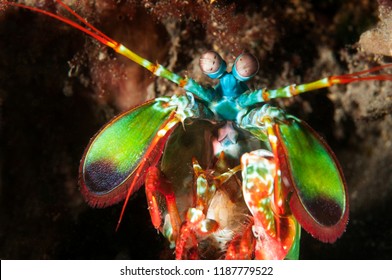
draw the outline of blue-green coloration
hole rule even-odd
[[[245,83],[257,73],[259,65],[255,57],[246,52],[239,55],[235,61],[231,73],[226,70],[226,62],[214,51],[205,52],[200,59],[200,66],[203,73],[220,82],[213,88],[204,87],[191,79],[181,77],[162,66],[146,60],[95,28],[60,0],[55,0],[77,19],[80,23],[47,11],[17,3],[9,2],[5,4],[30,10],[56,19],[78,29],[153,73],[174,83],[185,90],[184,94],[151,100],[116,117],[105,125],[91,140],[83,156],[80,167],[80,177],[81,191],[90,205],[104,207],[125,199],[123,211],[130,196],[145,182],[148,205],[153,225],[163,233],[175,247],[176,258],[192,258],[209,256],[212,245],[218,247],[217,251],[228,259],[277,258],[297,258],[299,253],[300,225],[314,236],[324,242],[334,242],[344,232],[348,217],[347,189],[338,162],[329,147],[306,123],[266,103],[272,98],[285,98],[334,85],[369,80],[392,80],[390,75],[368,75],[392,65],[386,65],[347,75],[333,76],[302,85],[291,85],[272,90],[258,89],[251,91]],[[236,174],[241,168],[244,178]]]
[[[259,90],[252,93],[243,81],[247,78],[240,76],[241,69],[236,69],[234,73],[223,72],[221,66],[216,75],[220,81],[215,87],[205,89],[192,80],[186,84],[187,94],[181,97],[157,99],[127,112],[108,123],[94,138],[87,149],[81,165],[82,190],[90,204],[100,206],[113,203],[130,195],[142,184],[149,166],[155,166],[158,162],[168,135],[164,128],[172,112],[173,119],[184,123],[195,118],[213,123],[222,123],[222,129],[215,129],[215,135],[211,137],[211,130],[196,127],[202,134],[206,132],[209,136],[203,136],[200,143],[191,143],[188,149],[182,147],[171,141],[167,142],[167,151],[179,151],[168,162],[166,153],[164,164],[173,170],[171,162],[179,162],[178,171],[171,173],[162,166],[162,171],[168,175],[177,199],[184,199],[194,193],[187,190],[193,186],[188,184],[192,179],[190,170],[182,167],[189,165],[192,157],[205,158],[217,158],[221,152],[232,157],[233,150],[243,150],[234,155],[237,165],[244,152],[250,152],[241,148],[238,137],[245,134],[241,130],[248,131],[254,134],[245,143],[252,138],[257,139],[261,144],[255,149],[266,149],[274,154],[279,173],[272,174],[275,184],[274,198],[268,200],[275,204],[272,208],[285,215],[290,203],[294,214],[303,227],[313,235],[323,241],[332,242],[343,233],[347,220],[347,206],[344,180],[337,163],[332,153],[314,132],[300,121],[287,115],[281,110],[262,103],[269,93],[265,90]],[[261,249],[279,252],[258,256],[283,258],[288,249],[273,249],[277,245],[273,242],[270,248]],[[289,188],[289,192],[281,191],[280,174],[289,174],[285,181]],[[273,95],[287,96],[291,89],[287,87],[270,92]],[[160,212],[153,212],[155,217],[166,213],[165,199],[160,198]],[[192,205],[182,202],[178,211],[183,216]],[[292,221],[287,234],[299,238],[299,228],[295,233]],[[186,127],[181,134],[180,142],[193,132],[187,132]],[[294,252],[290,256],[298,254],[298,241],[296,238]],[[232,122],[238,126],[235,130],[232,126],[225,127],[226,122]],[[166,222],[165,231],[176,232]],[[256,58],[245,53],[239,57],[244,56],[251,60]],[[200,144],[208,149],[204,152],[197,148]],[[126,186],[130,183],[132,190],[126,192]],[[276,225],[271,234],[275,231],[279,231],[280,226]],[[212,161],[207,159],[207,166],[212,166]],[[142,160],[149,160],[148,164],[141,164]],[[161,130],[165,131],[164,136],[159,135]],[[281,227],[287,227],[281,219]],[[182,130],[180,125],[176,130]],[[160,195],[155,194],[157,200]],[[300,202],[295,205],[294,200]],[[170,239],[176,239],[171,235]]]
[[[175,112],[177,118],[183,122],[193,118],[204,119],[211,122],[224,122],[231,121],[237,124],[240,129],[249,130],[268,149],[274,153],[281,173],[289,174],[290,192],[295,192],[294,199],[298,197],[304,211],[294,211],[294,215],[307,215],[307,219],[298,218],[304,228],[323,241],[333,242],[344,230],[347,219],[347,206],[344,180],[334,157],[331,152],[314,132],[299,120],[286,115],[282,110],[264,104],[251,93],[242,78],[238,79],[238,73],[223,72],[218,75],[220,81],[215,88],[202,89],[200,94],[200,86],[193,87],[193,82],[187,85],[187,102],[180,103],[176,98],[169,103],[169,99],[150,102],[118,117],[105,126],[89,145],[83,161],[82,181],[88,201],[92,204],[99,204],[94,196],[107,196],[107,201],[114,200],[110,192],[120,187],[132,177],[141,160],[146,157],[146,151],[152,144],[152,139],[156,136],[171,112]],[[221,147],[220,151],[228,150],[229,146],[238,146],[236,137],[228,141],[223,140],[232,135],[239,134],[233,130],[225,134],[223,139],[216,137]],[[189,176],[177,173],[172,182],[184,180]],[[286,209],[285,203],[289,203],[288,196],[281,193],[284,205],[275,207]],[[199,152],[182,159],[185,163],[190,161],[190,156],[203,157],[207,152],[202,156]],[[182,190],[185,186],[177,182],[174,188]],[[336,228],[324,235],[323,228]],[[282,91],[287,96],[287,87],[273,92]],[[204,101],[192,98],[192,93]],[[207,140],[207,145],[211,146],[212,140]],[[253,58],[247,53],[240,55]],[[237,154],[238,161],[242,154]],[[151,165],[155,165],[156,160],[154,159]],[[313,226],[321,223],[321,227]],[[280,180],[280,176],[273,179]],[[222,72],[222,66],[218,70]],[[251,110],[247,108],[257,107]]]

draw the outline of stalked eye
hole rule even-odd
[[[215,79],[219,78],[225,73],[226,69],[226,64],[219,54],[213,51],[208,51],[201,55],[199,62],[200,67],[203,73],[209,76],[210,78]]]
[[[235,61],[233,66],[232,73],[236,78],[237,79],[241,81],[246,81],[250,79],[258,72],[259,68],[259,63],[256,57],[249,53],[246,52],[240,55],[239,55]]]

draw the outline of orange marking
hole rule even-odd
[[[262,96],[263,100],[265,101],[269,101],[270,100],[270,96],[268,91],[264,90],[263,89]]]
[[[188,82],[188,80],[186,79],[182,79],[180,80],[178,85],[183,88],[184,87],[185,87]]]

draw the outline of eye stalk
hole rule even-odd
[[[234,75],[237,80],[243,81],[247,81],[253,77],[255,76],[259,69],[259,63],[256,57],[249,53],[245,52],[244,52],[236,58],[232,70],[232,74]]]
[[[199,62],[199,65],[203,73],[210,77],[210,78],[215,79],[219,78],[225,73],[226,69],[226,62],[222,59],[220,55],[214,51],[207,51],[201,55]]]

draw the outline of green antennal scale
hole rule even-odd
[[[124,200],[131,181],[135,179],[136,171],[143,161],[148,152],[151,145],[155,145],[149,154],[149,160],[152,165],[156,164],[161,155],[165,141],[170,133],[158,136],[158,132],[164,128],[170,120],[172,114],[177,108],[169,105],[169,98],[160,98],[146,103],[133,109],[115,118],[100,130],[90,143],[84,154],[80,167],[80,181],[82,192],[85,196],[89,204],[93,206],[103,207]],[[132,193],[138,189],[143,183],[143,176],[141,176]]]
[[[286,124],[280,124],[275,126],[276,133],[278,137],[281,153],[285,159],[281,161],[283,167],[288,170],[288,179],[293,187],[294,194],[290,200],[290,207],[297,219],[304,228],[306,230],[317,238],[325,242],[334,242],[344,230],[348,219],[348,211],[347,190],[340,167],[334,155],[327,145],[315,133],[306,123],[292,119]]]
[[[80,166],[80,184],[82,193],[89,204],[98,207],[105,207],[124,200],[118,227],[130,197],[144,184],[147,198],[147,203],[153,226],[169,240],[177,259],[296,259],[299,255],[301,227],[322,242],[333,242],[344,233],[348,219],[349,207],[347,189],[344,177],[335,155],[321,137],[304,122],[278,108],[266,103],[271,99],[286,98],[339,84],[373,80],[392,80],[392,74],[371,75],[372,73],[392,67],[391,63],[356,73],[329,77],[299,85],[290,85],[273,90],[264,88],[252,90],[245,83],[257,74],[259,67],[258,59],[246,51],[238,56],[229,73],[226,63],[216,51],[208,51],[201,55],[200,66],[202,72],[218,82],[215,87],[205,87],[190,78],[182,77],[159,65],[144,59],[97,29],[61,1],[56,0],[57,4],[65,8],[77,21],[72,20],[44,10],[12,2],[3,2],[7,5],[30,10],[54,18],[83,32],[156,75],[174,83],[185,91],[181,94],[153,99],[121,114],[110,121],[92,138],[85,151]]]

